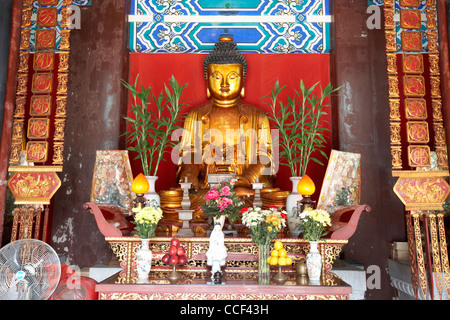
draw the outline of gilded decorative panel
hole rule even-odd
[[[49,204],[51,199],[55,192],[59,189],[61,182],[56,172],[47,172],[14,172],[8,182],[8,186],[14,196],[16,204]]]
[[[424,172],[418,171],[417,174],[413,173],[407,174],[399,174],[400,177],[394,187],[394,191],[405,206],[407,211],[416,210],[442,210],[442,204],[449,194],[450,187],[446,180],[442,177],[437,176],[431,177]]]

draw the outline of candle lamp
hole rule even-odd
[[[131,188],[132,190],[136,195],[136,198],[133,200],[134,208],[138,208],[141,209],[146,206],[145,205],[146,200],[144,197],[145,193],[148,192],[149,188],[150,187],[146,177],[141,173],[133,180]]]
[[[313,209],[315,205],[315,201],[311,200],[311,195],[314,194],[315,190],[315,185],[313,181],[309,176],[305,174],[300,180],[298,183],[297,187],[297,191],[302,195],[302,200],[298,201],[297,203],[298,215],[306,209]]]

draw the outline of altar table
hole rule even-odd
[[[96,285],[100,300],[348,300],[352,290],[351,286],[331,272],[324,275],[318,283],[312,283],[307,277],[302,277],[294,272],[287,272],[287,280],[282,284],[275,282],[272,277],[268,284],[258,284],[257,273],[250,272],[226,273],[222,284],[213,284],[209,272],[180,272],[182,277],[177,283],[171,284],[168,278],[168,272],[155,272],[151,271],[147,283],[124,284],[117,282],[118,274]],[[276,269],[270,275],[276,275]]]

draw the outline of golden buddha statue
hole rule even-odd
[[[178,181],[184,182],[186,177],[188,182],[192,183],[195,190],[208,189],[207,174],[219,173],[224,174],[235,174],[238,181],[236,188],[237,195],[245,195],[252,194],[251,184],[258,180],[267,187],[272,186],[271,157],[271,142],[269,122],[264,112],[259,109],[246,104],[242,100],[245,94],[244,84],[247,68],[247,63],[244,56],[237,50],[236,45],[230,37],[221,37],[214,50],[204,59],[204,70],[207,83],[207,96],[210,101],[206,104],[196,108],[189,113],[185,122],[184,131],[181,142],[182,147],[177,175]]]
[[[177,182],[190,182],[193,187],[190,193],[191,207],[194,211],[194,219],[202,219],[202,214],[198,207],[205,201],[205,194],[209,190],[208,175],[215,174],[232,175],[238,180],[235,187],[236,195],[248,200],[255,194],[251,184],[256,182],[264,183],[264,188],[271,188],[274,176],[273,161],[271,151],[271,138],[269,121],[263,111],[247,104],[242,100],[245,95],[244,82],[247,71],[247,62],[245,58],[238,50],[232,38],[227,36],[222,36],[212,52],[204,59],[204,71],[207,84],[207,96],[209,100],[206,104],[195,108],[189,112],[186,118],[180,144],[180,155],[177,171]],[[162,199],[167,197],[172,190],[161,194]]]

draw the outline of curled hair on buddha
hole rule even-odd
[[[245,57],[240,53],[236,45],[233,41],[232,37],[228,36],[221,36],[215,46],[212,52],[207,55],[204,61],[204,70],[205,78],[207,78],[207,69],[208,65],[213,64],[241,64],[244,68],[243,76],[245,80],[247,69],[247,61]]]

